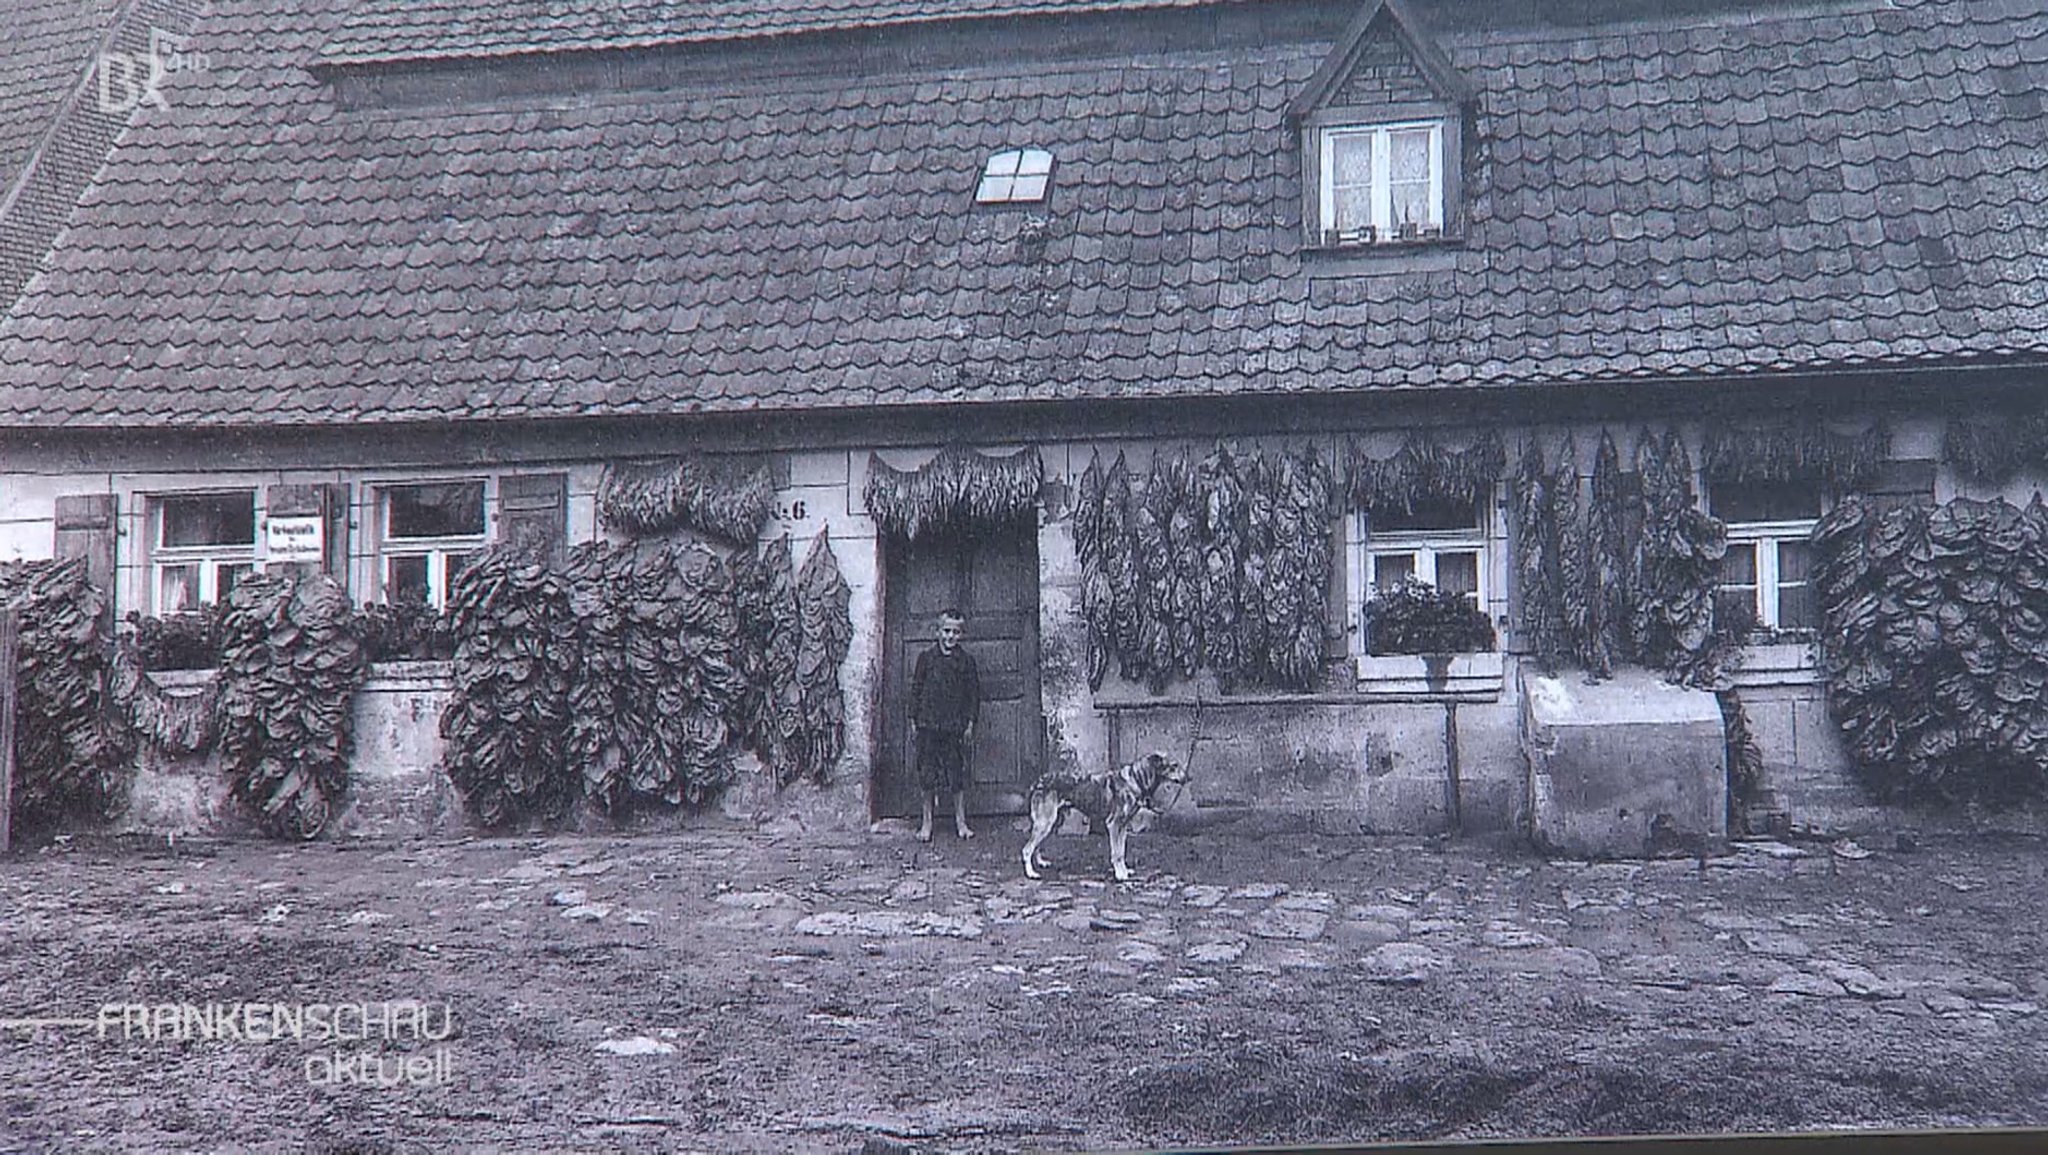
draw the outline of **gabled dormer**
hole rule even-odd
[[[1427,243],[1459,236],[1462,223],[1460,208],[1464,126],[1473,90],[1400,0],[1369,0],[1288,110],[1290,119],[1299,126],[1302,143],[1305,234],[1310,247],[1334,249]]]

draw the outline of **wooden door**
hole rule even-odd
[[[892,539],[885,546],[885,653],[882,756],[878,770],[875,813],[884,817],[914,816],[920,807],[909,735],[909,695],[911,672],[918,655],[934,645],[938,613],[949,606],[961,609],[968,617],[965,647],[977,664],[983,694],[970,761],[969,813],[1021,814],[1029,787],[1039,772],[1043,729],[1038,665],[1039,577],[1034,524],[1028,521],[1018,526],[975,536],[924,536],[911,543]]]

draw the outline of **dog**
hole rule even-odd
[[[1125,860],[1125,841],[1143,811],[1158,810],[1153,796],[1166,782],[1183,785],[1189,781],[1183,766],[1157,752],[1108,772],[1086,775],[1060,771],[1049,772],[1040,777],[1028,793],[1033,832],[1022,853],[1026,877],[1039,879],[1037,867],[1046,863],[1037,853],[1042,843],[1057,829],[1067,810],[1077,810],[1089,820],[1091,830],[1101,829],[1107,833],[1114,876],[1121,883],[1131,876]]]

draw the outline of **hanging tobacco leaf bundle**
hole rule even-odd
[[[1245,664],[1239,590],[1244,529],[1244,493],[1232,453],[1220,443],[1200,465],[1201,520],[1197,530],[1202,542],[1200,583],[1203,661],[1217,676],[1221,689],[1229,693],[1241,675]]]
[[[1276,648],[1270,663],[1279,686],[1301,690],[1312,689],[1321,679],[1328,629],[1328,597],[1333,558],[1330,525],[1330,475],[1319,454],[1311,444],[1298,455],[1282,454],[1279,505],[1286,511],[1277,525],[1276,544],[1289,556],[1286,566],[1273,571],[1274,580],[1292,579],[1291,619],[1277,619],[1268,612],[1268,635]]]
[[[1513,502],[1513,556],[1521,633],[1525,643],[1545,669],[1555,671],[1563,649],[1558,637],[1563,631],[1564,610],[1559,603],[1562,591],[1550,572],[1554,549],[1554,527],[1548,498],[1550,481],[1546,473],[1540,446],[1531,434],[1519,450]]]
[[[106,682],[108,697],[124,712],[129,730],[157,750],[176,756],[196,755],[210,748],[218,737],[217,709],[219,697],[219,675],[211,675],[197,692],[175,694],[165,689],[146,673],[148,667],[138,638],[130,637],[119,640]]]
[[[2048,415],[2029,414],[1992,420],[1973,419],[1949,422],[1944,436],[1943,457],[1965,480],[1980,484],[2003,484],[2024,468],[2048,466]]]
[[[1716,692],[1717,703],[1723,718],[1725,755],[1728,774],[1730,831],[1739,829],[1741,818],[1749,803],[1756,799],[1762,786],[1764,763],[1762,752],[1738,692],[1730,687]]]
[[[781,787],[803,775],[800,746],[804,730],[804,712],[798,670],[802,625],[790,539],[785,535],[768,546],[764,556],[742,549],[732,558],[732,572],[739,622],[744,689],[737,715],[742,721],[742,739],[753,749]]]
[[[1631,545],[1626,530],[1630,502],[1623,485],[1619,454],[1611,433],[1603,429],[1593,469],[1590,506],[1584,521],[1584,584],[1577,599],[1583,608],[1579,633],[1583,661],[1589,670],[1602,678],[1612,673],[1613,664],[1628,650],[1632,597]]]
[[[1099,561],[1101,556],[1101,524],[1103,493],[1105,478],[1099,448],[1091,448],[1089,464],[1078,479],[1073,506],[1072,527],[1077,560],[1084,565]]]
[[[1128,680],[1139,676],[1140,641],[1145,631],[1146,605],[1141,593],[1141,570],[1136,542],[1135,511],[1137,504],[1124,456],[1120,453],[1105,477],[1101,518],[1102,569],[1107,578],[1110,599],[1114,652],[1118,655],[1121,675]]]
[[[220,751],[233,792],[272,836],[316,837],[349,785],[353,695],[367,672],[367,661],[355,629],[354,610],[340,586],[327,577],[256,574],[237,582],[223,616],[219,685]]]
[[[1243,530],[1238,581],[1242,663],[1252,680],[1269,686],[1277,682],[1272,661],[1269,602],[1275,592],[1270,580],[1279,514],[1275,481],[1276,466],[1267,454],[1255,451],[1239,461],[1243,490]]]
[[[1227,688],[1242,680],[1287,687],[1311,687],[1320,677],[1326,638],[1331,561],[1329,469],[1312,447],[1298,454],[1234,453],[1220,446],[1198,463],[1184,451],[1160,451],[1140,492],[1134,493],[1121,455],[1098,483],[1084,475],[1076,516],[1093,520],[1092,546],[1076,549],[1083,563],[1083,601],[1093,645],[1117,656],[1125,677],[1145,679],[1156,694],[1172,680],[1209,668]]]
[[[650,629],[632,640],[654,643],[645,649],[629,646],[629,663],[644,654],[660,664],[659,683],[651,688],[637,679],[633,685],[642,708],[654,711],[656,722],[650,735],[657,753],[653,767],[665,762],[674,768],[659,785],[659,795],[665,803],[699,805],[734,779],[731,722],[744,685],[737,667],[738,625],[729,571],[719,556],[692,544],[667,551],[671,572],[665,592],[672,598],[673,611],[638,618],[638,607],[627,616]],[[634,785],[644,796],[657,794],[652,775],[639,775]]]
[[[614,811],[639,798],[674,805],[703,803],[733,779],[730,721],[744,685],[735,661],[739,633],[729,575],[723,562],[701,546],[661,547],[650,543],[613,548],[596,542],[572,551],[569,569],[572,607],[578,617],[582,668],[571,698],[570,760],[583,769],[585,795]]]
[[[582,793],[608,806],[623,796],[624,771],[630,756],[630,718],[625,716],[628,675],[626,607],[632,555],[631,548],[593,540],[570,549],[565,572],[572,616],[577,625],[576,648],[578,667],[569,692],[570,726],[566,748],[569,765],[580,769]]]
[[[800,686],[804,725],[799,746],[803,772],[815,782],[826,782],[844,750],[845,709],[838,675],[851,645],[850,590],[839,569],[826,531],[819,531],[796,582],[801,625],[796,677]]]
[[[1107,671],[1109,654],[1114,650],[1114,592],[1104,564],[1103,514],[1106,479],[1098,450],[1091,450],[1090,462],[1079,481],[1074,505],[1073,526],[1077,558],[1081,573],[1081,608],[1087,634],[1087,674],[1090,690],[1099,690]]]
[[[485,827],[498,827],[527,817],[560,818],[577,799],[583,781],[568,759],[572,688],[580,666],[577,626],[565,577],[549,568],[543,554],[527,545],[496,545],[473,558],[456,579],[445,615],[455,644],[452,668],[453,692],[439,722],[446,743],[443,766],[473,817]]]
[[[1630,590],[1633,597],[1631,638],[1639,661],[1652,668],[1663,670],[1691,684],[1710,683],[1714,673],[1703,665],[1714,636],[1713,603],[1720,562],[1726,551],[1725,525],[1697,509],[1693,496],[1690,459],[1675,430],[1668,430],[1660,440],[1645,431],[1638,445],[1638,469],[1642,479],[1642,529],[1633,561]]]
[[[718,460],[698,454],[652,464],[614,464],[607,467],[599,492],[599,510],[605,524],[634,535],[659,534],[682,528],[705,532],[736,543],[755,542],[773,510],[775,498],[773,475],[766,463],[750,459],[741,461]]]
[[[1546,531],[1545,535],[1544,580],[1555,592],[1547,598],[1555,615],[1553,645],[1560,658],[1573,657],[1585,661],[1587,648],[1584,642],[1591,622],[1585,551],[1585,524],[1581,511],[1576,440],[1568,434],[1560,449],[1558,460],[1544,487]],[[1588,664],[1587,668],[1597,674],[1606,674],[1606,669]]]
[[[1155,454],[1151,474],[1135,498],[1132,513],[1132,536],[1141,600],[1138,647],[1134,666],[1156,694],[1162,692],[1175,671],[1175,621],[1171,586],[1176,567],[1167,527],[1173,511],[1173,496],[1167,474],[1164,452]]]
[[[1172,458],[1173,509],[1167,525],[1173,565],[1169,600],[1174,616],[1173,646],[1174,672],[1181,677],[1191,677],[1204,665],[1204,592],[1206,563],[1202,528],[1206,518],[1206,502],[1200,483],[1199,465],[1185,449],[1176,449]]]
[[[1705,433],[1701,466],[1708,477],[1732,483],[1757,483],[1820,482],[1836,495],[1862,489],[1872,483],[1889,452],[1890,431],[1881,419],[1859,434],[1841,434],[1826,429],[1817,419],[1806,418],[1753,425],[1710,426]]]
[[[2006,801],[2039,793],[2048,783],[2048,589],[2048,511],[2038,497],[2023,510],[2002,501],[1956,499],[1932,511],[1910,506],[1879,514],[1862,500],[1844,501],[1816,529],[1818,588],[1823,600],[1823,657],[1831,707],[1867,783],[1882,796]]]
[[[132,744],[108,691],[109,646],[104,624],[105,596],[90,583],[83,559],[0,562],[0,604],[17,610],[17,722],[15,730],[15,815],[26,824],[44,824],[75,815],[95,820],[111,817],[124,800]]]
[[[1196,530],[1203,512],[1195,491],[1194,469],[1183,450],[1155,453],[1153,469],[1135,512],[1135,544],[1145,596],[1145,613],[1141,627],[1140,660],[1154,693],[1162,692],[1170,679],[1190,676],[1201,663],[1202,553]]]
[[[1300,676],[1297,648],[1297,627],[1303,612],[1301,599],[1305,558],[1304,532],[1296,494],[1300,488],[1299,465],[1290,453],[1275,454],[1274,467],[1266,477],[1272,488],[1270,538],[1265,557],[1264,635],[1266,645],[1260,666],[1268,672],[1270,684],[1287,688],[1306,684]]]
[[[871,456],[865,494],[867,510],[884,533],[912,540],[927,532],[960,531],[1007,524],[1036,512],[1042,481],[1042,463],[1035,447],[1004,457],[989,457],[957,445],[947,447],[924,466],[908,471],[895,470],[877,455]]]
[[[1506,469],[1505,449],[1496,432],[1484,432],[1464,451],[1447,450],[1431,430],[1410,431],[1397,451],[1387,459],[1371,459],[1355,439],[1350,445],[1350,491],[1354,508],[1408,514],[1428,505],[1468,502],[1483,496]]]

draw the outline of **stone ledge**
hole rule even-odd
[[[405,661],[373,664],[361,689],[367,691],[444,690],[452,687],[452,661]],[[216,675],[216,669],[149,671],[148,676],[164,689],[174,691],[190,690],[197,691]]]
[[[1737,689],[1782,686],[1806,687],[1820,685],[1822,678],[1813,643],[1796,641],[1753,645],[1741,647],[1739,662],[1732,674],[1732,682]]]
[[[1498,701],[1503,693],[1505,664],[1504,656],[1497,651],[1473,654],[1360,656],[1356,659],[1359,695],[1368,700],[1387,697],[1408,699],[1423,698],[1450,701]]]

